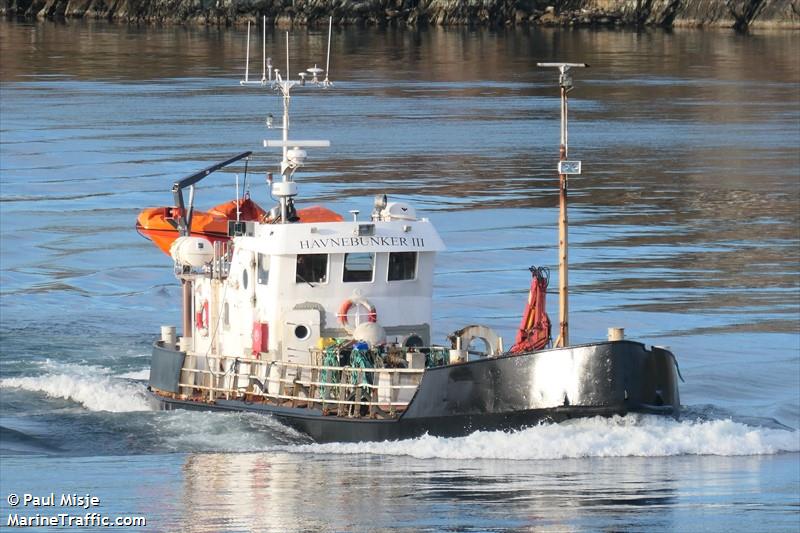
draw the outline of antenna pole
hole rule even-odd
[[[250,39],[250,21],[248,21],[247,31],[246,52],[246,60],[245,79],[245,83],[249,82],[249,61]]]
[[[538,63],[538,67],[554,67],[559,69],[560,105],[560,123],[559,174],[559,219],[558,223],[559,241],[559,334],[554,344],[555,347],[564,347],[569,345],[568,296],[568,218],[567,211],[568,189],[568,174],[577,172],[568,170],[567,160],[568,156],[568,93],[573,87],[572,78],[569,73],[570,67],[589,67],[585,63]]]
[[[330,16],[329,19],[328,45],[327,50],[327,55],[325,73],[325,79],[322,83],[326,86],[330,84],[329,79],[330,57],[331,46],[332,24],[332,16]]]
[[[262,84],[266,84],[266,18],[267,17],[263,16],[262,21],[262,78],[261,80]]]
[[[287,81],[292,78],[291,77],[289,66],[289,33],[287,30],[286,35],[286,69],[285,76]]]
[[[235,180],[236,214],[236,221],[238,222],[240,219],[240,214],[239,191],[239,177],[238,173],[236,174],[235,175]]]
[[[287,78],[287,88],[284,93],[283,100],[284,113],[283,118],[283,129],[282,133],[283,147],[282,149],[283,157],[281,165],[282,175],[282,181],[285,182],[289,181],[289,177],[288,144],[289,122],[289,111],[290,97],[288,85],[289,81]],[[287,214],[287,199],[284,195],[280,197],[281,211],[281,222],[286,224]],[[287,73],[288,71],[288,60],[287,62]],[[287,34],[287,42],[288,40],[288,32]]]
[[[320,85],[317,76],[323,71],[315,65],[304,72],[299,74],[300,80],[296,81],[291,80],[289,46],[289,32],[286,32],[286,71],[282,77],[278,69],[274,69],[271,58],[266,57],[266,21],[264,16],[262,22],[264,27],[262,31],[262,79],[257,82],[250,82],[246,79],[240,81],[240,85],[254,84],[267,85],[266,81],[272,82],[269,86],[281,92],[283,104],[282,141],[263,140],[264,147],[282,147],[281,171],[282,179],[278,182],[269,181],[271,195],[278,198],[280,203],[280,215],[282,223],[288,223],[289,210],[291,206],[290,199],[297,195],[297,187],[292,178],[295,171],[302,166],[307,155],[303,147],[330,147],[329,141],[300,140],[289,140],[290,121],[289,114],[291,89],[296,85],[305,86],[307,72],[313,74],[312,84]],[[237,221],[241,217],[238,203],[240,202],[238,174],[236,180],[237,214]],[[247,179],[247,166],[245,166],[245,177],[242,186],[242,199],[247,193],[246,189]],[[267,127],[272,128],[272,114],[267,117]],[[248,65],[249,63],[249,30],[248,32]],[[246,65],[246,75],[250,72]],[[330,49],[327,56],[330,61]],[[329,29],[329,43],[331,33]]]
[[[289,33],[287,30],[286,35],[286,89],[283,100],[284,106],[283,129],[283,140],[284,144],[283,148],[282,175],[283,182],[289,181],[289,169],[288,152],[289,112],[290,97],[289,92],[291,73],[290,75],[289,52]],[[280,199],[281,207],[281,222],[286,223],[288,214],[287,197],[281,195]]]
[[[560,343],[556,346],[561,347],[569,345],[568,298],[568,216],[567,211],[568,189],[568,182],[567,175],[559,172],[559,299],[559,335]],[[568,149],[567,138],[567,115],[568,109],[567,90],[562,84],[560,88],[561,102],[561,116],[559,162],[567,160]]]

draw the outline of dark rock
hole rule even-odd
[[[556,25],[560,24],[560,17],[550,11],[546,11],[544,14],[539,17],[538,22],[543,25]]]
[[[743,31],[752,27],[800,28],[800,0],[358,0],[19,0],[0,0],[0,15],[34,18],[77,18],[106,19],[126,22],[213,24],[240,24],[247,21],[260,22],[262,16],[266,16],[270,24],[285,27],[296,25],[322,26],[332,14],[336,24],[367,24],[384,25],[395,22],[412,26],[428,22],[438,25],[458,25],[471,24],[489,26],[533,24],[555,26],[563,25],[696,26],[724,26]]]

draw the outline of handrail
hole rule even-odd
[[[368,401],[326,399],[302,397],[280,394],[273,394],[269,395],[252,391],[251,395],[308,402],[309,403],[353,405],[376,406],[384,406],[403,407],[408,405],[408,402],[402,402],[380,401],[374,402]],[[216,387],[212,387],[197,385],[191,385],[179,382],[179,386],[225,393],[229,390]]]
[[[284,366],[288,368],[296,368],[313,369],[337,371],[349,371],[356,370],[368,372],[388,372],[399,373],[420,374],[424,373],[425,369],[406,368],[402,367],[395,368],[389,367],[378,367],[368,368],[344,366],[327,366],[310,364],[258,359],[244,356],[240,357],[232,356],[221,356],[217,355],[199,356],[195,354],[189,354],[190,356],[201,357],[222,361],[228,360],[233,362],[238,361],[241,363],[254,364]],[[228,374],[223,372],[219,372],[220,376]]]
[[[310,386],[314,385],[328,387],[350,387],[357,386],[362,388],[379,389],[379,386],[368,383],[355,384],[349,383],[324,382],[281,378],[270,378],[267,375],[267,380],[283,383],[295,384],[296,383],[305,386]],[[255,379],[252,374],[238,373],[221,373],[220,377],[243,378],[251,378]],[[215,375],[213,371],[201,369],[182,369],[183,372],[198,374],[208,374]],[[390,385],[389,387],[393,389],[416,389],[418,385]],[[351,373],[354,367],[340,367],[343,368],[349,368]],[[379,369],[387,373],[391,373],[386,369]],[[236,389],[224,389],[230,391],[241,389],[240,387]],[[358,371],[362,369],[355,369]]]
[[[209,355],[203,359],[207,362],[208,368],[187,368],[186,363],[182,369],[184,377],[178,384],[182,391],[181,396],[197,399],[190,391],[201,391],[201,400],[213,401],[216,394],[229,399],[256,397],[279,404],[288,400],[293,407],[298,404],[308,407],[320,406],[325,414],[330,414],[325,405],[336,406],[334,413],[339,416],[362,416],[366,414],[362,407],[369,408],[369,416],[384,416],[395,417],[398,411],[408,406],[414,392],[418,387],[425,368],[366,368],[347,366],[332,366],[258,359],[250,357]],[[388,375],[388,379],[369,377],[379,375]],[[240,365],[249,365],[248,369],[243,372]],[[286,376],[290,372],[295,372],[294,376]],[[217,370],[213,367],[224,368],[228,370]],[[196,359],[197,354],[187,354]]]

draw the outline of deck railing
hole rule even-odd
[[[179,385],[182,398],[206,401],[225,400],[245,400],[289,407],[302,407],[322,410],[324,414],[355,417],[392,418],[406,408],[420,383],[424,368],[370,368],[322,365],[322,351],[312,350],[312,360],[319,364],[296,363],[241,357],[187,354],[182,371]]]
[[[213,244],[214,257],[211,266],[211,273],[212,277],[221,280],[227,278],[229,272],[232,247],[228,241],[215,241]]]

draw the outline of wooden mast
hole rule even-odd
[[[569,325],[568,314],[569,310],[568,297],[568,219],[567,210],[568,188],[568,174],[580,174],[580,162],[568,162],[568,92],[573,88],[572,79],[568,69],[572,67],[589,67],[583,63],[538,63],[538,67],[553,67],[558,68],[560,72],[559,81],[561,105],[560,110],[560,142],[558,171],[559,175],[559,220],[558,224],[559,254],[559,335],[554,343],[555,347],[569,346]]]
[[[568,303],[568,221],[567,206],[568,184],[567,175],[563,173],[562,165],[559,163],[559,221],[558,228],[559,250],[559,334],[554,346],[559,347],[567,346],[569,342]],[[559,162],[567,160],[568,151],[567,128],[567,88],[562,84],[560,88],[561,100],[561,116]]]

